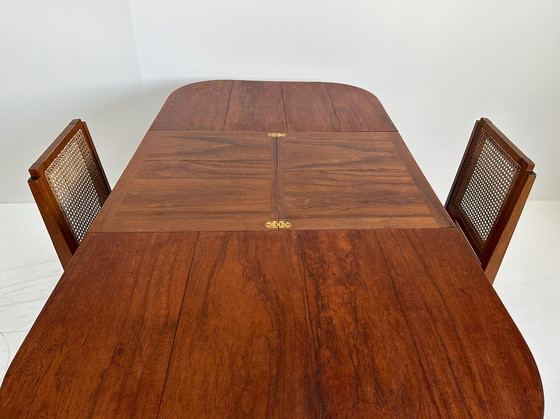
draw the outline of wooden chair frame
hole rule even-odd
[[[70,123],[45,151],[29,169],[30,176],[28,183],[46,226],[62,266],[66,267],[79,245],[70,226],[67,221],[61,208],[45,176],[45,171],[79,130],[81,130],[93,157],[94,161],[105,184],[109,193],[111,190],[89,132],[86,123],[79,119],[74,119]]]
[[[490,282],[493,283],[527,199],[537,174],[533,173],[534,163],[521,151],[487,118],[482,118],[476,122],[445,205],[446,210],[465,236],[479,260]],[[481,128],[519,165],[520,170],[505,200],[489,234],[484,248],[480,248],[476,241],[469,232],[469,228],[465,224],[459,214],[458,209],[454,202],[457,198],[458,188],[468,174],[466,173],[468,161],[472,158],[478,161],[479,155],[474,155]]]

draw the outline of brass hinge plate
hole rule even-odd
[[[268,136],[271,137],[278,138],[282,137],[286,137],[286,133],[272,132],[273,133],[268,133]]]
[[[272,229],[277,229],[275,228],[283,229],[287,229],[291,227],[292,225],[290,222],[282,220],[278,220],[280,221],[269,221],[265,223],[265,227]]]

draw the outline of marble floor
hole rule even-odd
[[[545,419],[560,418],[560,226],[557,222],[560,211],[560,201],[528,202],[495,283],[496,290],[527,341],[538,364],[545,392]],[[0,204],[0,381],[24,338],[61,275],[62,270],[35,204]]]

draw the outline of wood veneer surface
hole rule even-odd
[[[543,404],[540,380],[529,349],[457,231],[451,228],[314,231],[164,233],[96,233],[88,236],[78,258],[71,263],[10,368],[0,392],[1,417],[65,416],[70,417],[213,417],[236,416],[265,417],[489,417],[528,418],[542,416]],[[92,267],[86,274],[80,265],[88,261]],[[93,256],[105,258],[103,264],[94,263]]]
[[[263,133],[167,131],[151,131],[147,135],[117,184],[90,231],[197,231],[264,230],[266,222],[277,219],[276,186],[275,140]]]
[[[293,229],[405,228],[449,227],[453,225],[397,132],[287,133],[285,137],[271,138],[266,132],[202,131],[151,131],[147,135],[90,231],[238,231],[265,230],[265,222],[282,219],[291,222]]]
[[[101,235],[88,234],[77,251],[25,340],[8,370],[0,390],[0,418],[69,417],[156,417],[166,376],[196,239],[197,233],[120,234],[105,233]]]
[[[339,84],[318,82],[314,83],[235,81],[224,81],[199,82],[184,86],[173,92],[166,101],[151,127],[152,130],[203,130],[216,131],[220,130],[263,131],[277,130],[300,131],[396,131],[395,127],[378,99],[371,93],[353,86]]]

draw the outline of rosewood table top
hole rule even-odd
[[[390,417],[528,417],[543,417],[543,394],[539,374],[528,347],[459,232],[454,227],[379,101],[370,93],[352,86],[324,83],[213,81],[186,85],[170,95],[45,306],[7,372],[0,391],[0,417]]]

